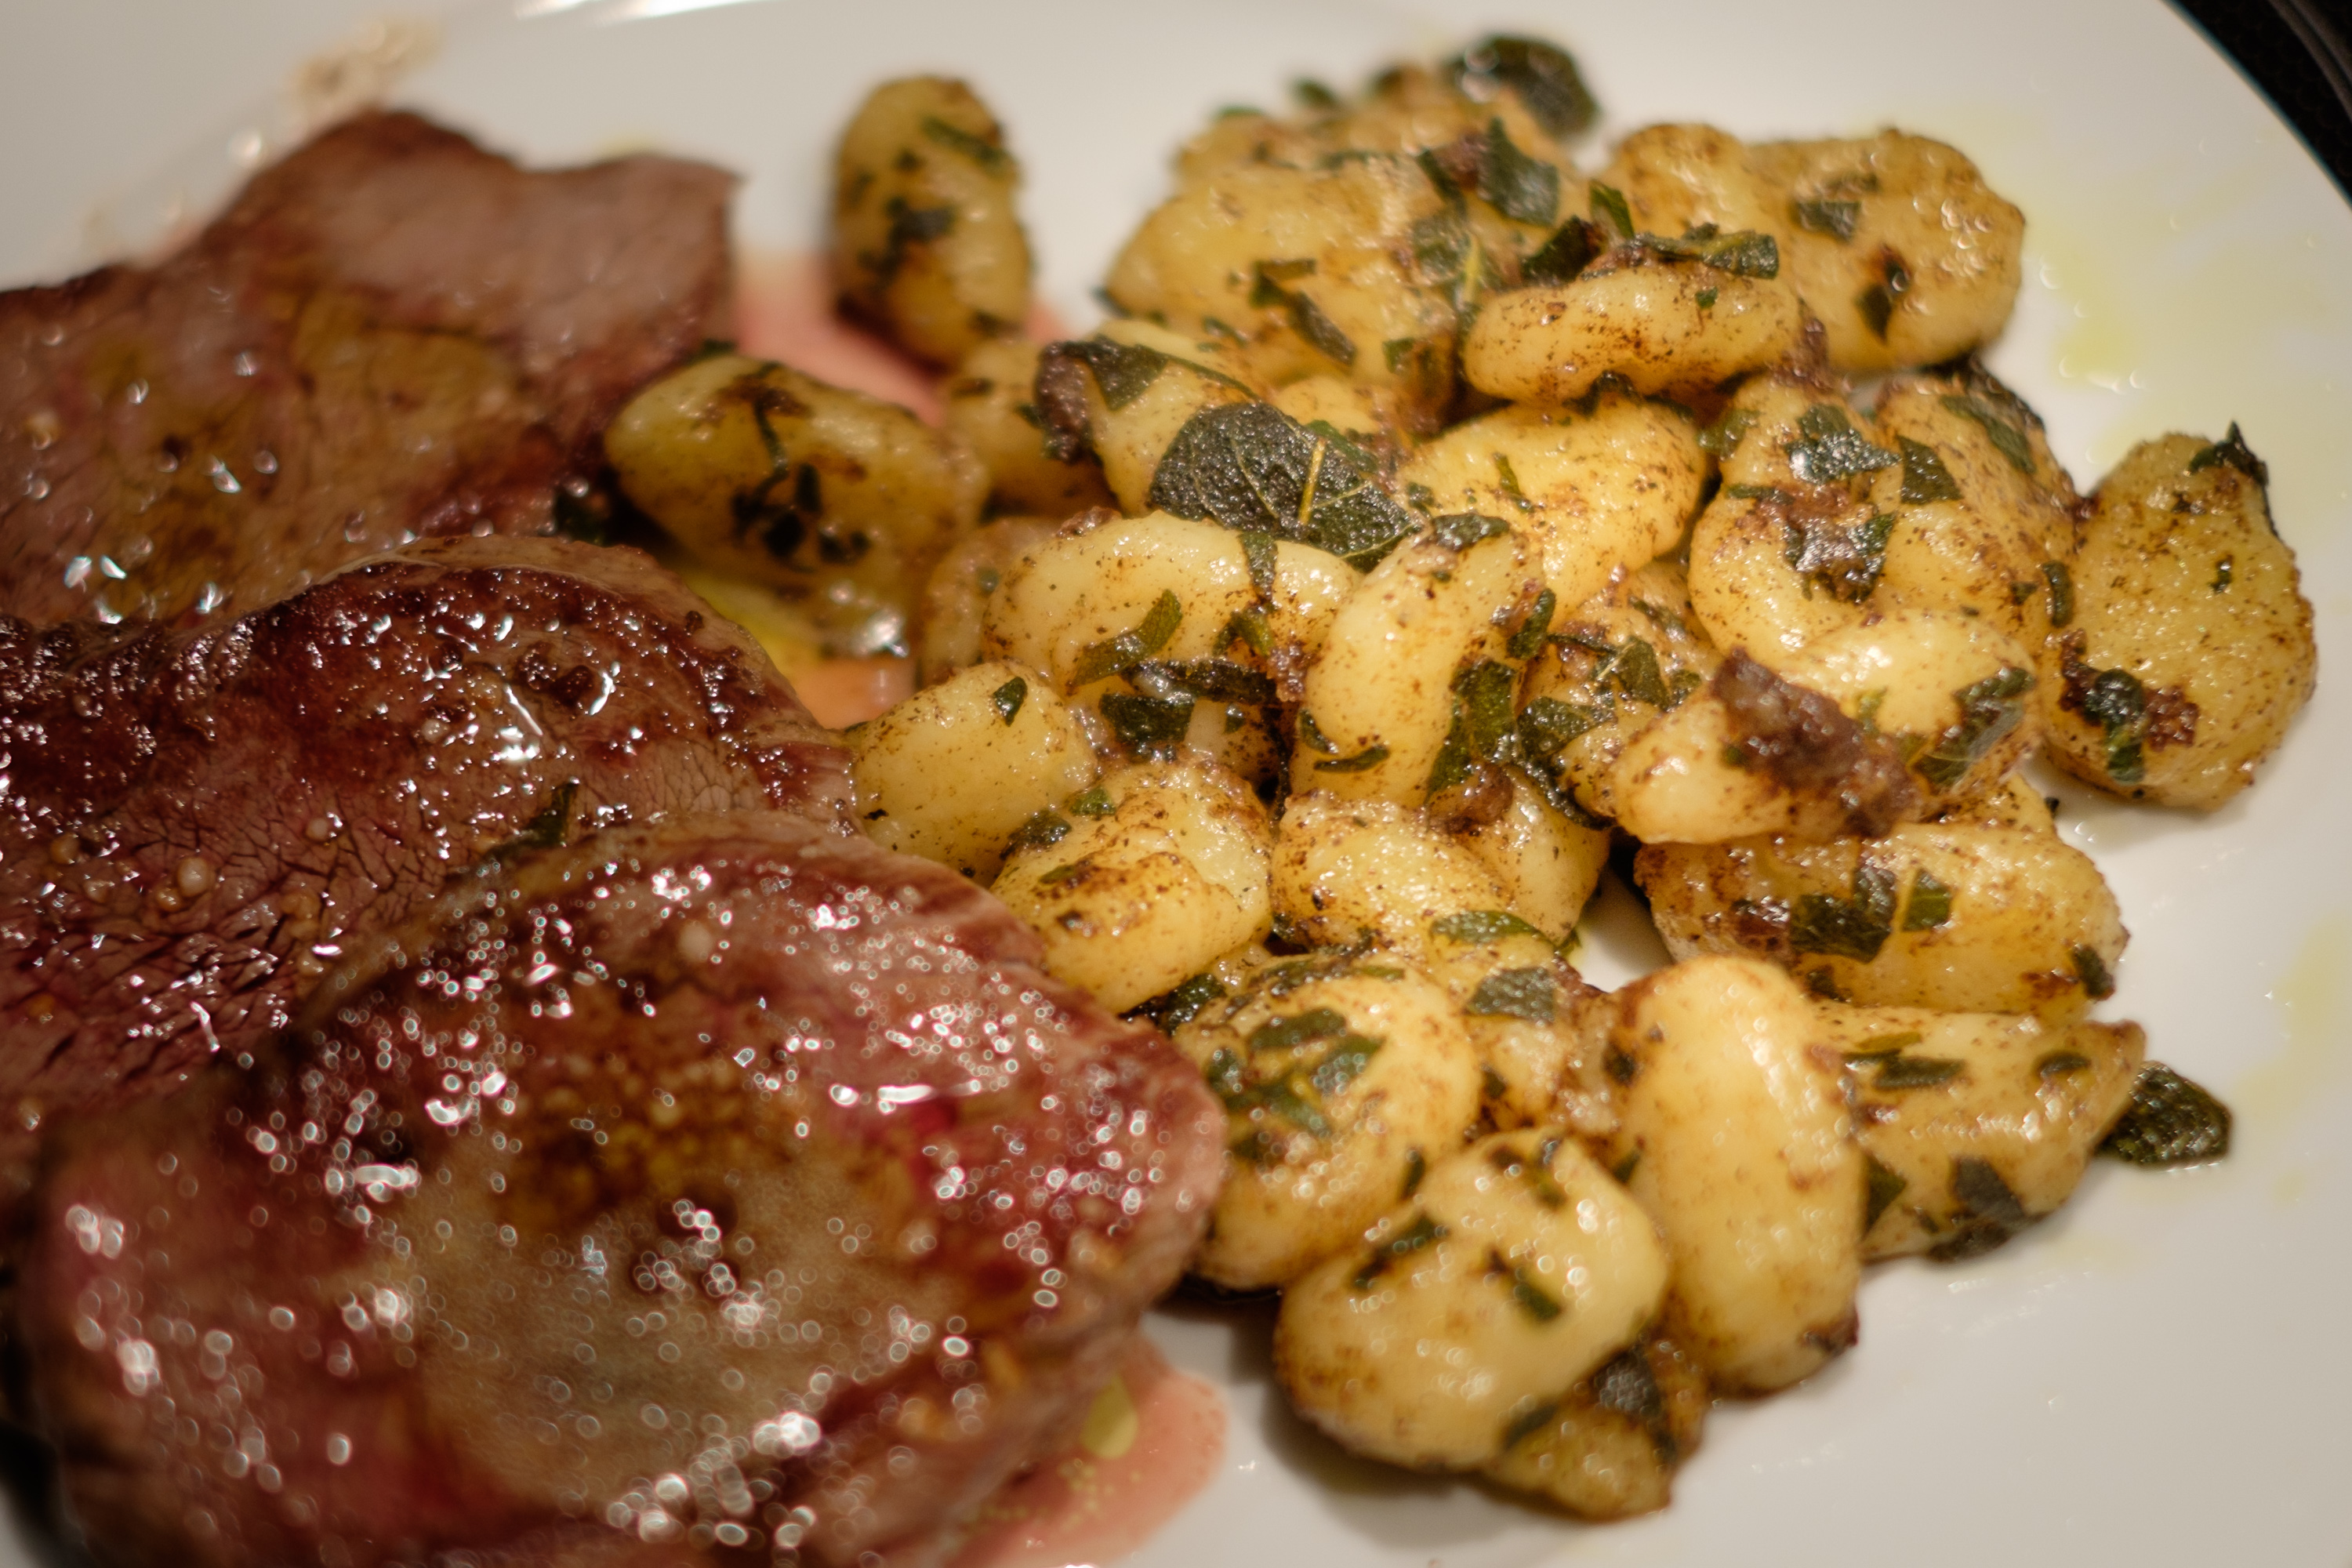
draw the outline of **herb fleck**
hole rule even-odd
[[[1933,448],[1907,437],[1896,437],[1903,465],[1902,502],[1914,505],[1961,500],[1961,491]]]
[[[1108,691],[1099,701],[1099,709],[1121,745],[1137,754],[1161,761],[1171,760],[1189,728],[1194,700],[1189,694],[1174,699],[1159,699]]]
[[[1887,1208],[1908,1186],[1907,1179],[1883,1163],[1875,1156],[1865,1152],[1866,1185],[1864,1231],[1866,1236]]]
[[[1541,936],[1540,931],[1517,914],[1503,910],[1472,910],[1443,917],[1432,923],[1431,930],[1433,934],[1450,941],[1468,944],[1486,943],[1518,935]]]
[[[1343,773],[1352,773],[1369,771],[1385,762],[1391,753],[1390,748],[1383,744],[1374,744],[1359,752],[1344,757],[1338,757],[1317,761],[1312,765],[1316,771]]]
[[[2115,984],[2108,967],[2102,956],[2089,945],[2077,944],[2072,949],[2070,956],[2077,976],[2084,987],[2085,993],[2092,1000],[2102,1000],[2113,995]]]
[[[2063,628],[2072,622],[2074,606],[2074,589],[2069,567],[2063,562],[2052,561],[2042,563],[2042,571],[2049,588],[2049,619],[2053,628]]]
[[[1881,1090],[1896,1091],[1941,1085],[1960,1075],[1965,1069],[1966,1063],[1957,1059],[1897,1055],[1878,1058],[1872,1087]]]
[[[1627,199],[1619,189],[1594,180],[1590,186],[1591,209],[1594,222],[1604,224],[1620,239],[1633,239],[1635,230]]]
[[[1025,700],[1027,689],[1025,679],[1015,676],[991,692],[991,701],[1004,725],[1010,726],[1014,721]]]
[[[1529,156],[1512,144],[1502,120],[1493,118],[1483,139],[1484,146],[1477,174],[1477,193],[1508,218],[1528,225],[1550,225],[1557,216],[1560,171],[1552,163]]]
[[[1447,514],[1431,521],[1431,533],[1441,542],[1458,552],[1486,539],[1507,534],[1511,531],[1508,521],[1489,515],[1472,512]]]
[[[1941,734],[1934,749],[1913,763],[1918,773],[1937,789],[1949,789],[2023,721],[2024,695],[2034,683],[2030,669],[2010,666],[1954,693],[1960,709],[1960,721]]]
[[[1949,411],[1975,422],[1983,428],[1998,451],[2020,473],[2032,476],[2035,465],[2030,443],[2023,429],[2005,419],[1987,401],[1972,395],[1945,395],[1939,401]]]
[[[1360,1291],[1368,1289],[1394,1263],[1442,1241],[1450,1235],[1447,1227],[1430,1219],[1425,1213],[1416,1213],[1412,1224],[1373,1249],[1371,1259],[1353,1279],[1353,1288]]]
[[[1508,1016],[1540,1024],[1550,1024],[1556,1016],[1557,991],[1551,973],[1541,967],[1497,971],[1481,982],[1465,1007],[1471,1016]]]
[[[2266,464],[2252,452],[2244,441],[2237,423],[2233,420],[2224,439],[2200,449],[2189,461],[2189,471],[2195,473],[2221,464],[2235,468],[2251,478],[2266,489],[2268,476]]]
[[[1857,864],[1850,900],[1810,892],[1800,897],[1790,919],[1789,938],[1792,950],[1801,952],[1819,952],[1866,963],[1874,961],[1892,931],[1896,884],[1892,873],[1864,862]]]
[[[1799,199],[1793,203],[1793,215],[1799,226],[1810,232],[1831,235],[1842,242],[1851,242],[1858,226],[1861,205],[1859,201],[1848,199]]]
[[[2221,1159],[2228,1155],[2233,1118],[2227,1107],[2209,1091],[2161,1064],[2149,1063],[2136,1082],[2129,1105],[2098,1152],[2141,1165],[2169,1165]]]
[[[1544,132],[1556,138],[1565,138],[1585,129],[1599,112],[1570,56],[1551,44],[1523,37],[1497,35],[1486,38],[1449,62],[1447,68],[1457,89],[1475,102],[1490,101],[1501,89],[1513,91]]]
[[[1181,603],[1172,592],[1164,590],[1138,626],[1082,648],[1073,673],[1073,684],[1080,686],[1132,669],[1167,644],[1182,621]]]
[[[1800,440],[1785,448],[1796,477],[1809,483],[1826,483],[1891,466],[1901,460],[1896,455],[1874,445],[1854,429],[1844,410],[1832,404],[1816,404],[1799,419]]]
[[[1003,147],[983,137],[963,130],[934,116],[925,116],[919,123],[922,133],[935,142],[969,158],[992,175],[1001,175],[1010,169],[1013,160]]]

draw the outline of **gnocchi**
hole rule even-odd
[[[1116,256],[1098,330],[1040,345],[1006,331],[1025,270],[1002,130],[954,84],[928,79],[877,92],[844,143],[839,236],[856,306],[942,366],[949,437],[906,442],[929,511],[872,533],[929,573],[914,640],[924,689],[850,736],[868,833],[981,878],[1040,934],[1053,973],[1163,1026],[1226,1107],[1228,1179],[1192,1268],[1220,1289],[1280,1289],[1276,1373],[1306,1417],[1357,1451],[1417,1468],[1475,1472],[1598,1519],[1662,1507],[1712,1398],[1800,1383],[1854,1342],[1866,1260],[1973,1256],[2060,1206],[2102,1146],[2154,1163],[2225,1150],[2226,1111],[2147,1057],[2140,1026],[2089,1017],[2114,992],[2127,936],[2116,896],[2024,773],[2039,753],[2111,794],[2210,809],[2245,786],[2311,692],[2316,657],[2292,554],[2269,524],[2265,469],[2239,435],[2143,443],[2084,501],[2032,410],[1970,356],[2002,331],[2019,289],[2023,218],[1956,149],[1894,129],[1858,138],[1755,142],[1688,122],[1634,131],[1586,178],[1565,147],[1593,110],[1564,53],[1498,37],[1438,67],[1399,66],[1351,97],[1307,88],[1295,114],[1227,113],[1181,150],[1171,188]],[[794,584],[730,521],[786,432],[735,406],[790,372],[718,361],[680,374],[613,451],[629,493],[695,550]],[[1674,963],[1605,994],[1570,961],[1615,846]],[[885,217],[954,203],[954,222],[894,239]],[[911,167],[876,159],[929,136]]]

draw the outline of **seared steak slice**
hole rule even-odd
[[[1174,1279],[1203,1222],[1222,1163],[1221,1115],[1193,1070],[1151,1029],[1121,1021],[1038,970],[1039,942],[997,902],[952,873],[782,814],[741,813],[608,832],[466,883],[323,985],[300,1031],[252,1073],[216,1068],[182,1096],[56,1135],[42,1180],[23,1296],[35,1394],[76,1513],[103,1562],[377,1564],[464,1550],[480,1559],[581,1564],[644,1542],[824,1564],[937,1563],[978,1502],[1075,1424],[1146,1303]]]
[[[848,794],[845,756],[804,713],[759,647],[639,552],[554,539],[431,541],[346,572],[291,599],[202,632],[112,635],[84,622],[41,630],[0,618],[0,1173],[45,1115],[169,1089],[216,1051],[236,1058],[256,1051],[355,937],[402,918],[458,872],[519,839],[560,842],[607,825],[734,807],[774,807],[844,823]]]
[[[642,156],[564,172],[530,173],[413,115],[370,113],[341,124],[256,176],[228,209],[188,246],[155,268],[111,267],[59,286],[0,293],[0,610],[42,624],[89,613],[164,620],[269,604],[350,561],[431,534],[545,530],[560,487],[594,470],[601,428],[628,394],[722,330],[730,272],[724,222],[732,177],[703,164]]]

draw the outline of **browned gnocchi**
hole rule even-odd
[[[1098,328],[1051,344],[1009,335],[1027,284],[1003,131],[957,84],[924,79],[878,91],[845,140],[836,226],[852,303],[950,375],[945,437],[830,404],[777,367],[714,359],[646,393],[611,447],[627,493],[696,552],[778,584],[832,570],[879,604],[889,590],[823,552],[829,525],[929,574],[911,627],[924,689],[849,736],[865,831],[982,880],[1039,934],[1052,973],[1166,1030],[1225,1106],[1228,1178],[1192,1268],[1222,1291],[1281,1290],[1276,1369],[1306,1418],[1362,1454],[1486,1477],[1597,1519],[1663,1507],[1715,1394],[1762,1394],[1802,1381],[1854,1342],[1866,1261],[1973,1257],[2060,1207],[2099,1150],[2153,1163],[2224,1152],[2227,1110],[2147,1058],[2144,1030],[2091,1016],[2116,992],[2127,937],[2117,899],[2035,785],[2037,756],[2126,798],[2210,808],[2247,785],[2313,689],[2311,611],[2267,510],[2266,470],[2239,433],[2143,443],[2084,501],[2033,411],[1971,356],[2000,335],[2018,293],[2024,218],[1955,148],[1908,133],[1757,143],[1688,122],[1639,129],[1580,169],[1570,142],[1592,116],[1572,61],[1541,42],[1498,37],[1439,67],[1399,66],[1352,96],[1311,89],[1293,114],[1224,114],[1181,150],[1171,187],[1114,259]],[[828,490],[815,566],[778,562],[739,520],[793,440],[855,426],[877,477]],[[1675,963],[1606,993],[1578,972],[1579,942],[1613,858]]]

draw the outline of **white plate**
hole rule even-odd
[[[1048,299],[1075,322],[1118,239],[1160,192],[1175,142],[1219,104],[1276,101],[1298,73],[1349,82],[1396,53],[1433,54],[1497,25],[1550,34],[1575,50],[1607,110],[1606,136],[1659,118],[1706,118],[1749,136],[1857,132],[1891,121],[1958,143],[2028,215],[2026,291],[1992,363],[2047,416],[2055,449],[2086,487],[2136,438],[2177,427],[2216,435],[2234,418],[2273,469],[2273,503],[2320,616],[2321,693],[2255,791],[2210,819],[2118,807],[2064,790],[2066,834],[2097,855],[2134,931],[2109,1014],[2145,1021],[2154,1053],[2220,1090],[2238,1111],[2236,1152],[2223,1166],[2166,1175],[2099,1165],[2066,1212],[2000,1252],[1955,1268],[1903,1263],[1868,1279],[1861,1347],[1802,1389],[1759,1405],[1719,1407],[1664,1516],[1585,1529],[1465,1485],[1355,1465],[1302,1431],[1270,1389],[1260,1330],[1196,1310],[1160,1313],[1154,1331],[1177,1359],[1230,1389],[1233,1435],[1220,1479],[1137,1560],[1146,1565],[1350,1563],[1370,1568],[1578,1563],[2213,1564],[2342,1568],[2352,1560],[2352,1015],[2345,991],[2352,966],[2352,212],[2269,108],[2173,12],[2147,1],[1983,0],[1931,7],[1855,0],[1652,5],[1506,0],[1486,14],[1433,1],[1194,0],[1182,4],[593,0],[530,18],[468,10],[397,95],[533,159],[558,160],[645,145],[703,154],[748,173],[738,228],[758,244],[812,244],[832,136],[875,79],[922,68],[966,74],[1004,118],[1031,174],[1026,204]],[[282,129],[277,91],[292,65],[347,34],[375,7],[351,0],[84,0],[0,13],[1,280],[23,281],[143,240],[229,185],[237,152]],[[1639,948],[1601,942],[1591,971],[1613,983]]]

